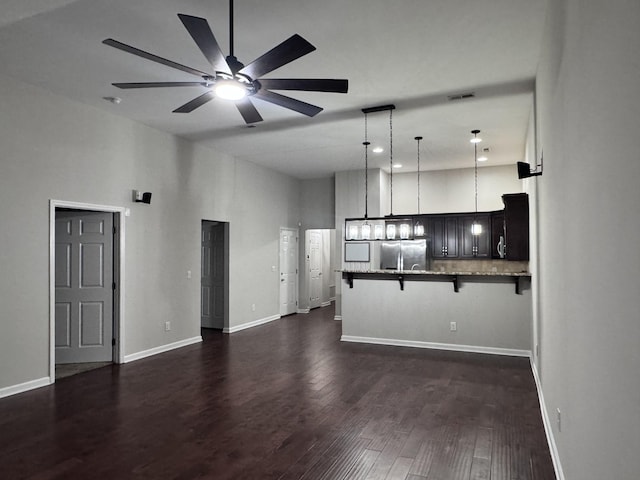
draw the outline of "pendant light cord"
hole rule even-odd
[[[392,114],[393,110],[391,108],[389,111],[389,120],[390,142],[390,215],[393,215],[393,129]]]
[[[422,137],[414,137],[417,142],[417,213],[420,214],[420,140],[422,140]]]
[[[367,117],[367,113],[365,113],[365,140],[363,144],[365,148],[365,216],[364,214],[365,221],[368,217],[368,146],[371,144],[368,141],[368,130]]]
[[[478,209],[478,176],[477,155],[477,143],[474,143],[474,157],[475,161],[474,165],[475,183],[475,212],[477,215]]]

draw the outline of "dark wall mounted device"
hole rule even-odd
[[[543,156],[541,156],[539,163],[534,170],[530,170],[530,164],[525,162],[517,162],[517,166],[518,178],[522,179],[534,176],[541,176],[543,172]]]
[[[140,203],[150,204],[151,203],[151,199],[152,193],[150,192],[143,192],[135,190],[133,192],[134,201]]]

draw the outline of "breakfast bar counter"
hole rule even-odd
[[[531,351],[532,323],[531,274],[527,272],[495,272],[489,271],[373,270],[342,269],[341,312],[343,341],[442,349],[522,356],[529,356]]]

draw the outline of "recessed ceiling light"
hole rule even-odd
[[[118,97],[103,97],[103,99],[111,103],[116,104],[116,105],[121,103],[122,99]]]
[[[472,143],[478,143],[482,142],[482,139],[478,137],[473,137],[475,138],[471,138],[470,141]]]
[[[372,150],[373,153],[381,153],[385,150],[381,147],[377,146],[376,148],[375,146]]]
[[[483,162],[488,160],[488,157],[484,156],[481,156],[477,158],[478,162]]]
[[[393,164],[393,168],[397,169],[402,168],[403,165],[398,163],[394,163],[396,164]]]

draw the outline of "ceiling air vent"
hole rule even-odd
[[[467,92],[465,93],[450,95],[447,97],[449,101],[453,101],[471,98],[475,98],[475,93],[473,92]]]

